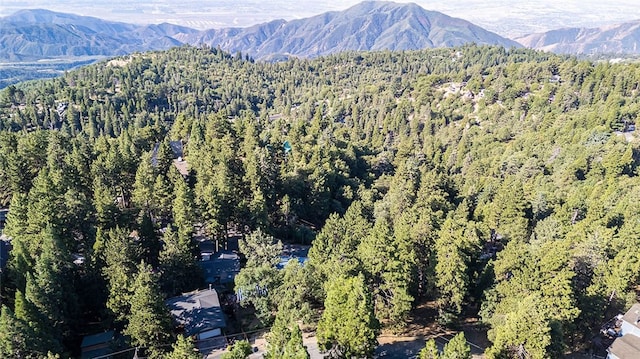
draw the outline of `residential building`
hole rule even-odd
[[[640,358],[640,304],[636,303],[622,316],[621,321],[620,329],[618,333],[618,337],[608,349],[607,359],[625,359]]]
[[[222,331],[226,326],[225,316],[221,307],[217,291],[214,288],[186,293],[180,296],[168,299],[166,304],[175,320],[185,335],[195,338],[197,347],[201,354],[205,354],[214,349],[226,346],[226,340],[223,335]]]

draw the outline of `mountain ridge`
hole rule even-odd
[[[218,46],[227,51],[246,53],[257,59],[285,56],[313,57],[349,50],[363,51],[372,50],[409,50],[436,47],[450,47],[472,42],[480,44],[502,45],[506,47],[521,46],[516,42],[502,37],[462,19],[454,18],[438,12],[426,10],[414,3],[404,4],[390,2],[366,1],[345,10],[328,12],[307,18],[289,21],[277,20],[244,28],[226,28],[201,31],[173,24],[139,25],[108,21],[97,18],[50,11],[41,9],[20,11],[0,19],[0,25],[4,30],[0,38],[0,61],[32,61],[69,56],[90,56],[95,55],[116,56],[138,51],[161,50],[184,44]]]
[[[232,52],[239,51],[247,52],[258,58],[264,58],[275,54],[314,57],[349,50],[363,51],[368,50],[410,50],[437,47],[450,47],[472,42],[479,44],[501,45],[507,47],[520,47],[518,43],[500,36],[464,20],[451,17],[439,12],[426,10],[414,3],[402,4],[390,2],[364,2],[342,11],[328,12],[304,19],[288,21],[278,20],[234,31],[206,30],[204,36],[199,34],[185,39],[188,43],[195,44],[203,43],[213,46],[219,46]],[[255,36],[259,34],[267,36]]]
[[[586,54],[601,53],[624,54],[636,54],[640,53],[640,19],[637,20],[605,26],[590,28],[566,28],[531,34],[515,39],[524,46],[540,50],[548,51],[567,54]]]

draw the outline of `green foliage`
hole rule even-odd
[[[267,353],[263,356],[267,359],[273,359],[277,358],[288,359],[309,359],[310,357],[308,352],[303,344],[302,333],[298,325],[279,316],[278,315],[267,337]]]
[[[231,346],[227,348],[228,351],[222,354],[221,359],[244,359],[248,357],[252,352],[252,348],[248,341],[241,340],[236,342]]]
[[[363,276],[359,276],[348,278],[338,277],[331,280],[327,283],[327,295],[324,305],[325,309],[319,322],[316,332],[320,349],[327,352],[332,357],[342,358],[361,357],[372,357],[374,349],[377,345],[377,336],[379,329],[379,324],[374,315],[374,309],[371,295],[365,284]]]
[[[443,359],[470,359],[472,358],[470,346],[467,343],[463,332],[460,332],[453,337],[443,348],[443,352],[440,358]]]
[[[142,262],[138,267],[136,276],[131,288],[131,313],[127,318],[127,323],[124,333],[132,338],[132,345],[145,347],[153,351],[158,350],[169,342],[172,322],[168,311],[165,305],[160,289],[158,277],[153,271],[150,266]]]
[[[424,348],[419,352],[419,359],[438,359],[440,358],[440,354],[436,343],[434,339],[429,339],[426,343]]]
[[[265,325],[271,322],[278,304],[275,300],[273,292],[282,284],[282,273],[272,266],[268,265],[262,265],[257,267],[246,267],[242,269],[235,278],[235,291],[242,294],[241,306],[253,305],[257,316]]]
[[[191,339],[182,335],[178,335],[176,342],[172,346],[172,351],[166,354],[166,359],[200,359],[201,355],[198,353],[194,343]]]
[[[178,238],[182,241],[191,240],[191,237],[194,230],[194,222],[196,218],[195,216],[193,195],[192,191],[186,182],[179,178],[175,183],[174,188],[174,198],[172,207],[174,224],[177,229]]]
[[[310,303],[312,300],[312,285],[309,280],[309,271],[307,267],[295,260],[290,260],[284,267],[281,272],[282,282],[273,292],[273,300],[277,307],[277,315],[288,318],[291,320],[301,321],[308,324],[313,322],[314,318],[314,312],[311,307]]]
[[[247,259],[247,267],[270,266],[274,266],[279,263],[282,250],[282,245],[281,241],[277,241],[271,236],[265,233],[263,233],[261,229],[258,229],[249,235],[244,237],[240,242],[240,250]]]
[[[580,309],[576,307],[575,295],[571,288],[574,272],[568,267],[569,253],[566,241],[547,242],[539,247],[511,241],[500,255],[494,267],[498,282],[495,288],[487,293],[487,299],[483,308],[482,317],[493,327],[489,334],[494,346],[487,352],[494,357],[500,357],[501,353],[512,353],[525,352],[533,358],[542,358],[557,355],[553,351],[564,346],[562,337],[552,336],[552,329],[557,327],[561,328],[571,323],[580,314]]]
[[[77,309],[77,296],[72,289],[71,262],[64,260],[70,257],[63,247],[60,239],[48,229],[41,234],[42,252],[37,259],[33,269],[33,274],[28,272],[25,293],[25,298],[37,313],[38,322],[34,327],[43,338],[51,337],[60,342],[62,337],[70,328],[72,318],[76,317]]]
[[[103,256],[105,264],[103,271],[103,275],[106,279],[108,284],[108,299],[106,305],[117,320],[121,321],[125,321],[130,314],[133,279],[135,275],[140,251],[139,246],[126,230],[117,228],[108,232],[108,237],[105,244]]]
[[[11,206],[4,234],[12,237],[13,248],[3,293],[16,293],[12,309],[24,339],[41,336],[53,352],[72,352],[78,348],[55,348],[56,343],[77,343],[90,322],[116,320],[115,326],[130,324],[136,267],[141,260],[154,265],[166,295],[197,286],[191,237],[198,233],[223,243],[233,231],[244,234],[243,251],[248,261],[235,282],[266,323],[275,316],[314,323],[318,312],[330,316],[344,305],[335,282],[346,283],[371,296],[365,310],[343,312],[371,324],[374,316],[394,329],[406,323],[412,306],[435,298],[443,315],[455,321],[465,309],[479,306],[493,342],[489,355],[559,356],[567,344],[586,342],[586,334],[598,330],[608,298],[615,292],[611,305],[622,310],[640,282],[637,223],[640,219],[637,132],[622,132],[638,120],[640,64],[593,63],[529,50],[469,45],[458,48],[402,52],[343,53],[312,60],[295,59],[276,63],[244,61],[216,49],[188,47],[126,57],[116,66],[105,62],[67,72],[59,79],[18,85],[0,95],[0,207]],[[291,264],[281,271],[275,269],[282,246],[266,233],[274,234],[285,242],[313,242],[305,267]],[[184,179],[173,166],[170,140],[182,140],[189,175]],[[320,321],[328,347],[343,349],[351,339],[333,335],[326,317]],[[536,318],[526,318],[522,302],[531,307]],[[72,256],[86,258],[85,264],[71,264]],[[56,112],[59,103],[67,104],[65,114]],[[363,346],[372,346],[368,331]]]
[[[258,229],[249,235],[244,237],[240,242],[240,249],[247,259],[246,265],[235,278],[235,290],[242,294],[242,305],[252,304],[256,311],[256,314],[264,324],[271,322],[277,305],[275,292],[282,282],[282,273],[276,269],[275,265],[279,263],[282,250],[282,243]]]
[[[31,328],[24,322],[16,318],[10,308],[4,305],[0,314],[0,354],[4,358],[36,358],[40,355],[36,346],[37,338]]]
[[[197,260],[194,254],[194,247],[190,236],[185,237],[181,237],[168,227],[163,236],[163,248],[160,252],[159,257],[159,264],[161,272],[161,281],[164,292],[171,296],[190,291],[199,288],[202,280],[200,273],[200,269],[197,264]]]
[[[407,246],[395,241],[388,222],[383,219],[376,222],[370,233],[360,244],[358,248],[358,254],[368,281],[372,284],[377,318],[389,319],[391,326],[399,326],[405,323],[414,298],[409,294],[412,271],[411,266],[411,261],[406,259],[411,255],[404,252],[411,250]]]

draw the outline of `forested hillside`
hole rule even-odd
[[[380,329],[402,331],[417,305],[434,299],[438,304],[440,323],[453,326],[465,316],[478,313],[489,329],[488,358],[517,357],[525,352],[532,358],[560,357],[569,350],[587,348],[609,311],[621,310],[635,301],[640,272],[640,183],[638,177],[639,149],[633,126],[639,113],[640,65],[595,64],[530,50],[469,46],[406,52],[343,53],[311,60],[263,63],[210,48],[181,47],[164,52],[136,54],[72,71],[57,79],[8,87],[0,93],[0,206],[11,208],[4,234],[12,238],[11,260],[3,275],[0,351],[2,357],[42,357],[51,354],[78,355],[79,337],[97,329],[117,328],[130,337],[130,345],[150,348],[151,353],[169,352],[175,338],[161,299],[201,287],[192,237],[196,230],[223,242],[231,231],[242,231],[246,265],[235,280],[246,295],[243,304],[254,307],[258,318],[271,327],[269,355],[276,359],[300,335],[299,322],[315,329],[320,347],[338,356],[370,357]],[[287,243],[312,243],[308,262],[275,269],[279,247],[273,237]],[[175,169],[170,141],[182,141],[189,172],[187,180]]]

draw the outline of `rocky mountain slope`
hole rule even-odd
[[[610,53],[608,54],[636,54],[640,53],[640,20],[636,21],[596,28],[570,28],[560,29],[541,33],[531,34],[515,40],[527,47],[558,53],[577,54]]]
[[[107,56],[121,55],[137,51],[160,50],[184,44],[220,46],[224,50],[233,52],[240,51],[259,59],[266,59],[281,56],[294,56],[311,57],[347,50],[402,50],[454,46],[469,43],[502,45],[508,47],[521,45],[460,19],[453,18],[438,12],[425,10],[417,5],[374,1],[361,3],[344,11],[326,13],[309,18],[291,21],[278,20],[245,28],[230,28],[202,31],[169,24],[143,26],[123,23],[105,21],[97,18],[58,13],[45,10],[24,10],[0,19],[0,60],[15,62],[66,57],[102,55]]]
[[[193,33],[197,30],[167,24],[142,26],[106,21],[96,18],[53,12],[46,10],[24,10],[7,17],[0,19],[0,27],[2,31],[0,35],[0,60],[14,62],[69,57],[105,55],[104,56],[122,55],[136,51],[143,51],[165,49],[182,44],[173,37],[181,33]]]
[[[225,50],[246,52],[257,58],[266,58],[276,55],[288,55],[312,57],[348,50],[406,50],[427,48],[456,46],[468,43],[501,45],[506,47],[519,46],[516,42],[507,39],[464,20],[450,17],[442,13],[426,10],[415,4],[401,4],[390,2],[364,2],[340,12],[329,12],[305,19],[290,21],[279,20],[243,29],[237,28],[205,31],[200,33],[176,37],[182,41],[193,44],[204,43],[213,46],[219,46]]]

